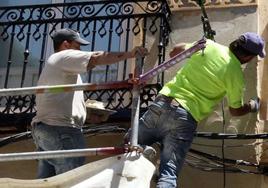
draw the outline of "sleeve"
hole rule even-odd
[[[240,66],[238,68],[237,66],[235,67],[233,66],[228,68],[230,69],[228,70],[226,75],[225,76],[225,81],[227,96],[229,107],[234,108],[239,108],[243,106],[244,104],[243,98],[244,98],[245,83],[243,74],[242,70]]]
[[[78,74],[86,72],[88,67],[89,61],[93,52],[89,52],[77,50],[65,50],[58,56],[60,56],[56,64],[57,68],[58,67],[67,73],[72,74]]]

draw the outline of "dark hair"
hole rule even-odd
[[[241,36],[240,38],[232,42],[229,46],[230,50],[235,54],[235,56],[239,58],[239,57],[252,56],[257,56],[257,54],[255,54],[243,48],[241,45],[242,44],[246,42],[245,39],[246,41],[245,37]]]
[[[57,41],[53,40],[53,43],[54,51],[58,50],[60,46],[63,41]]]
[[[53,40],[53,43],[54,51],[57,51],[58,50],[60,46],[65,40]],[[67,40],[66,41],[70,42],[73,40]]]

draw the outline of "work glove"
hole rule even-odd
[[[258,112],[260,108],[260,100],[257,96],[257,98],[251,98],[248,103],[250,107],[250,112]]]

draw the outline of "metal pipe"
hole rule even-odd
[[[26,87],[22,88],[18,88],[0,89],[0,97],[3,96],[9,96],[22,95],[33,94],[52,93],[69,92],[79,90],[91,90],[91,91],[107,89],[122,88],[132,88],[132,84],[127,80],[123,80],[125,81],[121,81],[102,83],[94,84],[90,83],[86,84],[68,84],[64,85],[46,86]],[[174,65],[175,64],[190,56],[194,53],[204,48],[205,48],[205,43],[206,43],[205,39],[201,39],[195,44],[190,48],[182,52],[170,59],[166,61],[157,67],[149,71],[144,74],[140,74],[143,72],[140,69],[139,73],[135,74],[134,78],[139,78],[139,83],[135,83],[137,84],[141,84],[145,82],[149,79],[153,77]],[[142,58],[138,58],[136,59],[141,59],[141,64],[142,62]]]
[[[152,69],[141,75],[140,74],[139,81],[140,83],[144,83],[145,82],[149,79],[155,76],[171,67],[177,63],[189,57],[196,52],[200,50],[205,48],[206,40],[203,38],[195,43],[193,46],[186,50],[176,55],[158,66]]]
[[[23,95],[36,94],[51,93],[70,92],[80,90],[91,90],[91,91],[107,89],[122,88],[131,88],[133,84],[128,83],[128,81],[120,81],[116,82],[112,82],[95,84],[88,83],[90,84],[68,84],[64,85],[44,86],[40,86],[30,87],[18,88],[0,89],[0,96],[8,96]]]
[[[91,156],[110,155],[117,154],[121,154],[125,152],[125,149],[122,147],[104,147],[102,148],[96,148],[80,149],[66,150],[46,151],[32,152],[12,153],[0,154],[0,162],[14,161],[25,160],[42,159],[61,158],[72,157]]]
[[[140,92],[141,86],[137,84],[139,83],[135,83],[133,84],[132,95],[133,96],[132,103],[132,108],[131,113],[132,111],[131,118],[131,143],[130,141],[131,146],[138,146],[138,130],[139,122],[140,104]],[[136,58],[136,65],[135,67],[134,78],[140,77],[139,76],[142,72],[142,64],[143,58],[140,56]]]
[[[131,127],[131,143],[130,141],[131,146],[138,146],[138,130],[139,122],[140,104],[140,87],[138,85],[134,85],[132,92],[133,97],[132,104],[132,108]]]

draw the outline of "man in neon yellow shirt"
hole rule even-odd
[[[140,118],[139,135],[139,144],[144,145],[150,145],[156,142],[161,142],[161,149],[159,173],[159,178],[157,186],[159,188],[177,187],[177,177],[183,165],[184,160],[192,142],[197,123],[209,115],[217,104],[222,100],[224,96],[227,96],[230,112],[234,116],[238,116],[246,114],[250,112],[257,112],[259,108],[259,99],[251,100],[247,105],[243,101],[243,93],[245,85],[241,65],[250,61],[257,56],[264,57],[264,40],[257,34],[248,32],[242,35],[230,44],[229,48],[208,39],[206,47],[203,52],[201,51],[197,52],[190,57],[182,68],[178,71],[176,75],[172,80],[165,84],[154,102],[149,107],[147,112]],[[171,58],[185,49],[190,45],[186,44],[177,44],[170,53]]]

